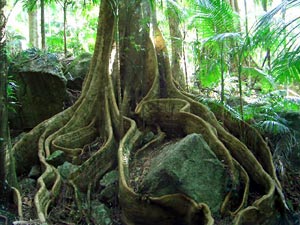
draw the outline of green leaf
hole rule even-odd
[[[282,134],[280,135],[286,134],[291,132],[289,128],[285,125],[284,124],[277,121],[273,121],[267,120],[257,123],[256,126],[258,127],[263,131],[267,133],[273,134],[277,135],[278,134]]]
[[[275,82],[273,77],[267,73],[262,70],[258,69],[259,68],[247,67],[243,67],[242,70],[244,73],[245,74],[248,76],[256,78],[259,78],[260,83],[263,89],[264,88],[266,90],[270,90],[275,86]]]

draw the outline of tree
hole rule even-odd
[[[300,34],[299,27],[299,17],[291,18],[288,20],[284,18],[279,22],[275,19],[275,15],[289,13],[289,10],[300,6],[300,0],[294,0],[290,1],[284,1],[276,6],[275,8],[268,12],[260,19],[256,25],[255,30],[254,36],[255,44],[267,50],[267,54],[264,60],[263,64],[268,60],[268,64],[270,64],[268,70],[269,74],[271,74],[279,84],[288,85],[300,81],[299,70],[299,59],[298,55],[300,50],[298,39]],[[268,43],[267,39],[272,41]]]
[[[46,49],[46,45],[45,28],[45,0],[40,0],[40,8],[41,18],[40,23],[41,23],[40,27],[41,31],[41,43],[42,49]]]
[[[7,66],[6,47],[5,34],[6,18],[4,14],[4,7],[6,4],[6,0],[1,0],[0,3],[0,60],[0,116],[0,122],[1,120],[0,127],[0,200],[5,199],[6,194],[4,188],[5,190],[6,171],[5,164],[6,148],[8,137],[8,122],[7,99]]]
[[[167,1],[167,5],[168,7],[167,11],[169,23],[169,27],[171,39],[171,47],[172,51],[171,60],[171,68],[173,76],[173,77],[179,84],[182,88],[185,88],[187,80],[185,80],[185,77],[181,66],[181,62],[183,59],[183,41],[181,32],[179,28],[180,23],[179,10],[176,6],[177,2],[176,0],[175,0],[173,5],[172,3],[174,2]]]
[[[35,44],[36,40],[35,41],[37,31],[34,31],[34,30],[36,23],[35,19],[34,17],[30,17],[34,15],[36,6],[37,6],[38,0],[22,0],[25,9],[26,8],[28,10],[29,14],[29,23],[30,35],[30,42],[31,44]],[[46,48],[45,25],[45,3],[47,3],[47,0],[40,0],[40,26],[41,44],[41,48],[44,49]],[[31,43],[31,40],[35,42]],[[31,29],[32,26],[32,30]]]
[[[31,10],[28,10],[29,29],[29,44],[30,46],[38,48],[39,45],[38,40],[38,24],[37,15],[37,11],[35,8]]]
[[[234,64],[235,57],[233,56],[234,48],[241,39],[240,32],[238,32],[238,21],[232,8],[227,1],[214,0],[210,1],[206,1],[204,0],[194,4],[196,10],[194,22],[202,29],[199,29],[199,36],[202,38],[198,55],[202,55],[198,63],[201,68],[198,72],[198,76],[202,85],[206,80],[210,80],[215,84],[217,79],[221,81],[220,89],[221,89],[220,99],[223,104],[225,101],[225,76],[232,69],[230,63]],[[220,77],[217,77],[218,73]],[[211,79],[208,78],[210,75]]]
[[[42,174],[37,180],[38,188],[34,198],[36,215],[42,222],[46,221],[50,204],[54,203],[65,181],[73,188],[75,203],[78,208],[76,214],[86,215],[91,198],[95,184],[105,173],[118,165],[119,175],[119,199],[122,210],[122,219],[125,224],[153,224],[213,224],[214,220],[207,205],[197,202],[181,193],[156,197],[143,195],[134,191],[129,182],[129,159],[135,147],[142,137],[142,130],[157,128],[159,139],[166,137],[181,137],[190,133],[201,133],[211,148],[227,169],[230,183],[228,192],[220,210],[220,215],[232,215],[233,224],[261,223],[276,213],[276,209],[282,207],[284,202],[279,181],[277,180],[269,149],[258,132],[242,121],[235,120],[228,114],[220,116],[220,108],[211,107],[215,112],[215,116],[207,107],[187,96],[175,87],[173,81],[165,42],[156,24],[154,26],[154,43],[149,36],[149,18],[140,37],[136,32],[142,20],[142,16],[150,15],[150,7],[148,1],[129,1],[125,3],[109,0],[101,0],[99,21],[94,53],[89,71],[83,86],[82,94],[76,103],[68,109],[41,123],[21,139],[13,148],[17,175],[26,174],[33,165],[42,165]],[[112,78],[109,74],[109,62],[114,38],[116,15],[129,18],[129,23],[121,20],[118,27],[120,36],[120,67],[122,94],[122,101],[128,101],[129,107],[127,117],[121,115],[116,103]],[[69,163],[75,163],[79,166],[64,182],[56,167],[46,162],[46,157],[58,150],[63,150]],[[100,137],[104,144],[86,160],[79,160],[83,147]],[[138,86],[138,92],[132,92],[136,80],[143,82],[143,90]],[[255,198],[248,202],[248,195],[255,192]],[[121,119],[124,124],[124,136],[120,129]],[[137,62],[143,66],[135,68]],[[87,216],[80,217],[88,220]]]

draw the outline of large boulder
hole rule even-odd
[[[15,115],[10,118],[12,128],[24,130],[25,129],[31,129],[39,123],[63,110],[66,97],[66,80],[63,74],[62,66],[55,54],[47,53],[34,49],[30,49],[20,53],[14,60],[10,68],[10,73],[18,85],[15,91],[16,96],[19,107],[17,107]]]
[[[218,213],[226,193],[226,174],[224,166],[218,159],[200,134],[191,134],[174,143],[169,144],[160,151],[161,153],[152,160],[150,169],[141,183],[140,192],[158,196],[175,193],[183,193],[198,202],[204,202],[209,206],[213,213]]]
[[[91,62],[92,54],[88,53],[83,53],[75,59],[68,65],[66,66],[66,70],[65,75],[67,78],[67,87],[72,90],[76,90],[80,91],[81,90],[83,81],[89,70],[90,62]]]

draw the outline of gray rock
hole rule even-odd
[[[28,72],[33,73],[51,74],[60,78],[66,83],[66,79],[63,74],[62,67],[63,67],[58,58],[56,54],[44,52],[34,48],[32,48],[20,53],[16,59],[15,61],[14,59],[15,64],[18,68],[19,72],[26,73]]]
[[[58,170],[60,174],[64,179],[68,179],[68,178],[70,175],[71,174],[77,170],[79,166],[74,165],[66,161],[67,162],[62,163],[64,164],[60,166],[58,166]]]
[[[50,155],[50,156],[46,158],[46,160],[48,163],[53,165],[57,167],[58,166],[62,164],[66,161],[65,154],[63,151],[59,150],[55,151]]]
[[[89,70],[90,63],[92,56],[92,54],[88,53],[83,53],[83,54],[77,57],[73,62],[69,64],[66,69],[66,73],[65,73],[68,80],[67,83],[67,87],[73,90],[81,90],[83,81]]]
[[[97,201],[92,201],[91,204],[91,215],[93,219],[96,223],[96,224],[103,225],[109,225],[113,224],[110,216],[110,212],[108,208],[103,204]]]
[[[203,138],[201,134],[190,134],[179,141],[166,146],[162,149],[160,154],[153,159],[150,169],[143,180],[139,192],[146,193],[158,196],[175,193],[183,193],[198,202],[204,202],[210,207],[213,213],[217,213],[219,210],[226,194],[226,172],[223,165],[209,147]]]
[[[20,53],[10,66],[9,74],[13,76],[13,78],[18,86],[15,88],[16,100],[19,107],[16,107],[16,112],[14,115],[10,115],[10,119],[12,128],[19,129],[30,129],[34,127],[39,123],[63,110],[65,101],[67,96],[66,93],[66,79],[63,74],[62,70],[62,66],[56,55],[39,51],[35,49],[30,49]]]

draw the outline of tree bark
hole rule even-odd
[[[0,116],[0,199],[5,199],[5,189],[4,191],[6,177],[6,173],[5,160],[6,152],[5,150],[7,145],[8,137],[8,122],[7,99],[7,66],[6,45],[5,34],[6,18],[4,14],[4,7],[6,4],[6,0],[1,0],[0,3],[0,60]]]
[[[41,22],[40,26],[41,32],[41,43],[42,49],[46,49],[46,44],[45,29],[45,0],[40,0],[40,4],[41,16]]]
[[[168,3],[168,13],[169,27],[171,39],[171,47],[172,51],[171,58],[171,67],[173,78],[179,83],[180,87],[184,89],[185,87],[185,77],[182,68],[181,64],[184,57],[183,56],[183,43],[182,45],[183,40],[182,35],[179,28],[180,22],[179,13],[172,4],[168,0],[167,5]],[[174,1],[175,3],[178,1]]]
[[[28,11],[29,25],[29,45],[33,47],[38,48],[39,44],[38,39],[38,25],[37,14],[37,10],[35,9],[31,10],[33,11]]]
[[[145,59],[147,54],[147,49],[150,41],[149,36],[149,27],[148,27],[150,18],[147,15],[146,9],[142,7],[141,3],[146,1],[142,0],[137,1],[133,0],[126,0],[121,2],[120,3],[119,33],[120,37],[120,72],[122,88],[122,111],[124,115],[129,115],[133,113],[138,103],[141,99],[150,89],[153,79],[153,75],[146,71],[146,63]]]
[[[235,11],[235,13],[236,11],[239,15],[240,11],[238,3],[238,0],[230,0],[229,2],[232,7]]]
[[[63,8],[64,22],[64,32],[63,30],[64,36],[64,54],[66,58],[67,55],[67,33],[66,35],[67,29],[67,12],[68,2],[69,1],[65,0],[63,4]]]

